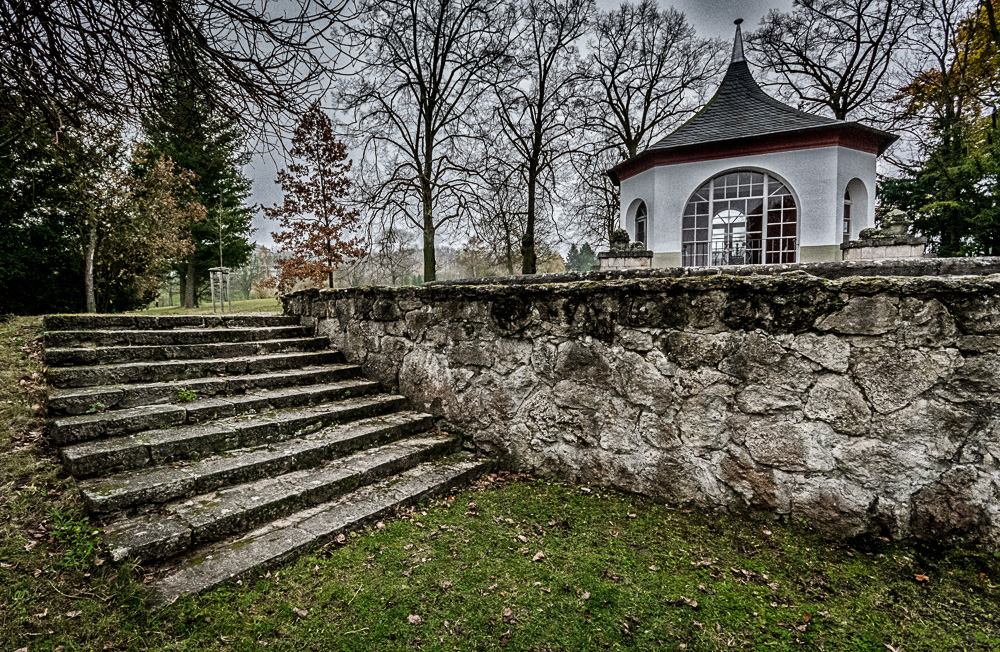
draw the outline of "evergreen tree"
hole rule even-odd
[[[250,193],[250,182],[242,173],[241,169],[248,159],[243,150],[243,138],[234,118],[223,113],[209,101],[199,87],[190,82],[187,76],[166,73],[162,84],[155,109],[143,125],[145,145],[152,161],[161,156],[169,157],[179,167],[195,174],[193,185],[196,200],[205,208],[205,219],[189,222],[194,251],[177,270],[180,274],[182,303],[186,307],[195,307],[201,290],[207,284],[209,268],[221,265],[236,268],[246,264],[255,247],[250,240],[253,230],[251,225],[252,211],[245,203]]]
[[[0,314],[37,314],[47,312],[74,312],[84,309],[83,267],[76,216],[68,208],[73,202],[72,187],[86,161],[83,147],[72,130],[63,131],[58,138],[40,110],[29,106],[18,96],[0,91],[0,104],[6,108],[0,112]]]
[[[579,271],[585,272],[594,270],[599,267],[599,262],[595,252],[589,243],[584,243],[580,249],[579,258]]]
[[[580,266],[580,253],[575,243],[572,243],[566,260],[566,268],[572,271],[581,271]]]
[[[880,190],[883,205],[902,209],[913,216],[915,229],[927,237],[938,256],[1000,255],[1000,132],[998,128],[996,98],[1000,83],[1000,56],[987,7],[1000,6],[1000,0],[991,0],[992,5],[982,2],[954,28],[950,20],[933,35],[948,55],[938,59],[938,67],[920,71],[904,89],[902,95],[909,116],[924,123],[925,157],[898,179],[887,179]]]

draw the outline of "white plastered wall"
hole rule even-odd
[[[690,195],[707,180],[721,173],[738,169],[752,169],[769,172],[787,184],[795,197],[799,210],[799,260],[839,260],[839,245],[842,240],[843,192],[851,180],[858,178],[868,192],[864,211],[855,208],[852,223],[852,238],[862,229],[874,224],[875,155],[836,146],[766,154],[659,166],[643,172],[621,182],[621,223],[634,239],[634,214],[638,199],[645,201],[649,212],[647,227],[650,248],[660,260],[678,260],[681,249],[681,215]]]

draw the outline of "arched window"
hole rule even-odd
[[[634,241],[642,243],[644,248],[648,248],[647,241],[647,233],[648,211],[645,203],[641,202],[636,210],[635,219],[635,236]]]
[[[694,193],[685,208],[682,223],[682,266],[728,265],[795,262],[797,245],[797,211],[794,198],[788,188],[780,181],[765,173],[753,171],[737,171],[723,174],[711,179]]]
[[[852,200],[849,189],[845,189],[843,205],[843,223],[842,227],[843,237],[843,242],[848,242],[851,238],[851,218]]]

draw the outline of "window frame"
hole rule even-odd
[[[784,180],[765,170],[749,168],[739,168],[718,173],[702,183],[688,199],[681,217],[681,265],[685,267],[738,265],[745,264],[773,264],[797,262],[799,257],[798,235],[800,230],[798,201],[789,185]],[[743,239],[739,243],[732,237],[715,237],[721,226],[715,223],[724,212],[735,211],[743,215]]]
[[[644,248],[648,250],[648,233],[649,217],[647,203],[641,199],[639,204],[636,208],[635,216],[633,221],[634,225],[634,241],[642,243]],[[640,239],[640,230],[639,226],[641,222],[642,226],[642,236]]]
[[[851,231],[853,214],[853,202],[849,187],[846,186],[843,201],[842,230],[842,242],[846,243],[851,240]]]

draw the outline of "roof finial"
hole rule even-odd
[[[743,21],[742,17],[733,21],[736,26],[736,33],[734,42],[732,58],[731,62],[734,63],[745,61],[742,35],[740,26]]]

